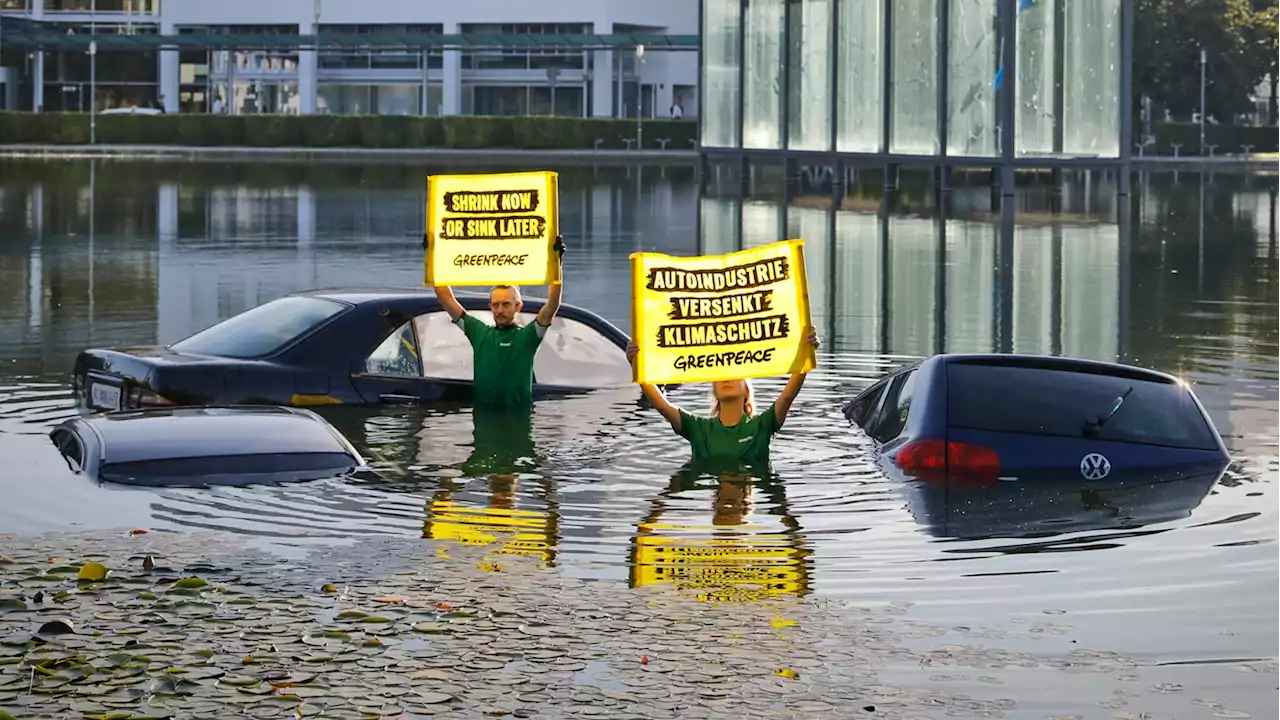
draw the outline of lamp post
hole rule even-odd
[[[97,52],[96,37],[96,0],[91,1],[91,40],[89,46],[89,52],[91,66],[90,89],[90,145],[96,144],[96,56]]]
[[[638,44],[635,50],[635,55],[637,59],[637,71],[636,75],[637,85],[637,90],[636,95],[637,105],[636,109],[637,115],[637,125],[636,146],[637,150],[642,149],[642,71],[645,48],[643,44]]]
[[[1205,134],[1206,110],[1206,72],[1207,58],[1205,48],[1200,48],[1200,93],[1199,144],[1201,156],[1205,153]]]

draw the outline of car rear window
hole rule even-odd
[[[292,296],[277,299],[232,317],[172,345],[171,349],[179,352],[235,358],[252,358],[269,354],[281,348],[314,327],[343,311],[347,306],[336,301],[310,296]]]
[[[104,465],[98,474],[102,480],[127,483],[162,483],[166,481],[184,481],[206,476],[242,475],[246,476],[263,475],[318,474],[339,473],[356,465],[348,454],[336,453],[290,453],[252,454],[181,458],[113,463]]]
[[[1187,389],[1176,384],[1089,372],[992,364],[948,363],[947,368],[947,418],[949,427],[1013,433],[1085,438],[1084,425],[1110,413],[1118,397],[1132,388],[1118,410],[1094,435],[1097,439],[1212,451],[1218,448],[1210,429]]]

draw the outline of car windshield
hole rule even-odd
[[[1203,450],[1218,449],[1210,429],[1188,390],[1178,384],[1078,371],[1009,365],[951,363],[947,365],[947,418],[950,427],[1002,432],[1097,439]],[[1097,420],[1107,417],[1123,395],[1122,407],[1097,428]]]
[[[314,327],[343,311],[347,306],[336,301],[308,296],[289,296],[272,301],[232,317],[172,345],[171,349],[178,352],[234,358],[247,358],[260,357],[274,352]]]

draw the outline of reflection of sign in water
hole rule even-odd
[[[430,240],[426,260],[426,285],[548,284],[557,278],[552,247],[558,232],[558,174],[548,171],[481,175],[433,175],[428,177],[427,202],[427,233]]]
[[[701,540],[641,534],[636,538],[631,573],[631,586],[636,587],[670,582],[676,590],[695,592],[700,600],[722,602],[748,602],[779,595],[807,595],[807,573],[803,561],[808,552],[796,547],[796,538],[779,534],[755,534],[732,539],[709,538]],[[650,529],[678,527],[683,530],[694,530],[690,527],[649,525]]]
[[[449,539],[464,545],[485,546],[500,543],[494,554],[538,556],[542,562],[551,561],[554,552],[555,518],[550,512],[486,507],[477,508],[459,505],[450,500],[432,500],[427,507],[427,515],[422,536],[433,539]]]
[[[812,348],[803,341],[803,330],[811,323],[803,253],[803,240],[796,239],[718,256],[676,257],[654,253],[632,253],[632,333],[641,350],[636,369],[637,383],[681,383],[745,377],[768,377],[810,370],[817,364]]]

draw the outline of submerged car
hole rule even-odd
[[[182,407],[110,412],[71,418],[52,428],[49,436],[73,472],[101,482],[155,486],[202,486],[232,484],[270,484],[357,476],[369,472],[364,460],[351,443],[323,418],[308,409],[266,406],[256,407]]]
[[[340,290],[303,292],[276,299],[225,320],[167,347],[142,347],[83,350],[75,361],[72,386],[79,407],[106,411],[172,405],[261,404],[296,406],[343,404],[413,403],[434,400],[468,400],[473,376],[471,347],[463,332],[454,325],[432,290],[418,288],[402,290]],[[631,382],[631,367],[625,356],[628,335],[593,312],[563,303],[534,360],[534,397],[624,386]],[[493,323],[486,295],[458,293],[457,298],[465,309],[483,321]],[[528,297],[517,322],[532,323],[544,301]]]
[[[929,482],[946,483],[952,490],[1012,482],[1073,476],[1091,482],[1179,477],[1224,471],[1231,458],[1216,428],[1188,384],[1168,374],[1119,364],[1057,357],[999,354],[943,354],[897,368],[845,404],[844,417],[864,431],[874,443],[877,462],[892,475]]]

